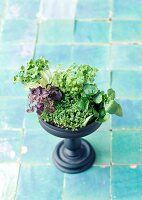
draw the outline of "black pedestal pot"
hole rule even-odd
[[[43,128],[49,133],[55,136],[62,138],[64,138],[64,140],[59,143],[54,150],[52,158],[55,165],[58,169],[66,173],[78,173],[86,170],[91,167],[95,160],[96,154],[95,156],[95,151],[92,147],[89,142],[80,138],[90,134],[97,130],[101,124],[102,123],[93,122],[85,127],[83,128],[78,129],[77,131],[73,131],[69,129],[68,130],[54,126],[43,121],[44,120],[39,120],[40,123]]]

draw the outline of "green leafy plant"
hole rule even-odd
[[[94,121],[102,123],[109,119],[110,114],[114,114],[118,116],[122,116],[123,114],[121,106],[116,102],[115,97],[115,91],[112,89],[108,89],[106,93],[98,89],[95,79],[98,69],[85,64],[79,65],[73,64],[68,69],[62,70],[60,66],[52,73],[50,72],[49,61],[44,59],[45,58],[41,58],[37,60],[30,60],[27,64],[27,66],[22,66],[18,74],[14,78],[15,82],[19,81],[27,87],[28,87],[30,91],[29,98],[29,105],[28,112],[32,112],[35,110],[41,119],[47,122],[56,126],[68,129],[74,130],[85,126],[90,123]]]

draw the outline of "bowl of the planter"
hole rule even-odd
[[[57,168],[66,173],[78,173],[83,171],[86,170],[91,167],[95,160],[96,155],[95,151],[88,141],[80,138],[86,136],[96,131],[99,127],[100,127],[101,123],[93,122],[83,128],[81,128],[75,131],[73,131],[70,129],[65,129],[54,126],[40,119],[39,121],[42,127],[49,133],[55,136],[62,138],[64,138],[64,140],[59,143],[56,147],[53,153],[52,157],[53,161]]]

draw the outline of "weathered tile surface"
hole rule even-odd
[[[19,69],[21,65],[25,65],[27,61],[28,60],[32,58],[33,54],[34,47],[33,43],[14,44],[9,43],[11,44],[2,43],[0,46],[0,70],[2,67],[3,71],[5,69]]]
[[[2,41],[5,42],[12,42],[10,43],[19,42],[35,42],[37,28],[36,21],[28,20],[21,20],[17,19],[11,20],[7,20],[4,22],[2,34]]]
[[[119,21],[113,21],[112,24],[112,40],[115,41],[119,41],[124,42],[122,41],[129,42],[133,42],[142,41],[142,21],[121,21],[117,20]]]
[[[16,200],[32,200],[30,199],[39,200],[39,199],[46,200],[48,199],[53,200],[62,200],[62,196],[63,178],[63,173],[57,170],[54,166],[42,165],[32,166],[34,165],[22,165],[21,171],[19,179],[19,183],[17,191]]]
[[[92,167],[92,168],[83,173],[78,174],[74,175],[66,174],[65,177],[65,187],[63,191],[63,199],[67,199],[70,200],[74,199],[81,200],[86,200],[86,196],[89,200],[108,200],[110,199],[109,190],[109,169],[108,167],[104,168],[98,167]]]
[[[12,164],[0,164],[0,199],[3,200],[8,200],[12,199],[11,200],[15,198],[17,183],[18,179],[19,167],[19,165],[14,163]]]
[[[140,45],[113,45],[112,48],[112,55],[111,53],[112,59],[112,69],[122,69],[120,70],[127,69],[141,69],[142,67],[142,46]]]
[[[142,200],[142,170],[141,166],[142,162],[142,98],[142,42],[142,1],[138,0],[70,0],[4,0],[0,0],[0,200],[78,200]],[[116,90],[117,101],[122,105],[124,113],[123,119],[112,115],[109,121],[101,125],[97,132],[85,137],[92,145],[96,151],[96,160],[93,166],[90,170],[74,175],[64,174],[55,168],[52,161],[52,153],[56,145],[61,140],[45,132],[40,125],[36,114],[30,114],[26,113],[25,108],[27,104],[26,97],[27,93],[22,85],[19,84],[13,85],[13,76],[21,65],[25,65],[30,58],[38,59],[41,55],[52,62],[52,70],[56,68],[58,64],[62,64],[64,69],[74,62],[78,64],[89,64],[98,68],[99,70],[96,81],[100,89],[105,91],[110,87]],[[20,173],[18,178],[19,168],[20,166]]]
[[[117,91],[117,97],[121,97],[126,98],[124,97],[131,98],[137,97],[135,98],[140,98],[142,97],[142,93],[140,92],[138,92],[142,90],[142,72],[140,71],[122,71],[118,70],[120,71],[113,71],[112,74],[112,88]]]
[[[70,20],[57,20],[51,21],[53,20],[47,20],[49,21],[44,21],[39,24],[39,30],[38,39],[38,43],[42,43],[42,44],[50,42],[59,43],[63,43],[72,42],[73,40],[73,39],[74,21]]]
[[[119,101],[122,106],[124,115],[123,118],[119,118],[115,116],[112,117],[112,127],[115,128],[130,128],[135,129],[139,128],[138,129],[142,128],[142,114],[141,116],[142,111],[141,100],[122,100],[120,101]]]
[[[141,7],[142,9],[142,2],[138,0],[131,0],[127,1],[119,0],[113,0],[113,17],[120,18],[126,19],[124,18],[134,19],[141,18],[142,16]]]
[[[16,131],[2,131],[1,129],[0,134],[0,162],[7,162],[18,161],[20,158],[21,149],[22,139],[22,132]]]
[[[38,15],[39,10],[40,6],[40,0],[35,0],[31,1],[27,0],[21,1],[23,0],[8,0],[8,6],[7,11],[6,18],[11,19],[36,19],[36,18]]]
[[[108,22],[98,21],[76,21],[75,28],[75,41],[78,42],[94,42],[99,43],[104,42],[109,42],[109,24]]]
[[[142,132],[140,131],[114,131],[112,137],[112,161],[113,163],[124,164],[142,164]]]
[[[58,138],[51,135],[44,130],[38,129],[30,129],[32,130],[27,130],[24,137],[24,140],[23,145],[25,150],[26,148],[26,152],[22,154],[22,161],[25,163],[52,163],[52,153],[56,145],[61,139],[58,139]]]
[[[64,66],[68,65],[72,63],[71,58],[71,51],[72,47],[69,45],[37,45],[36,48],[35,55],[35,59],[39,58],[39,57],[43,56],[51,61],[53,64],[53,67],[55,67],[54,65],[59,64],[63,64]]]
[[[142,185],[142,167],[138,167],[134,168],[127,166],[117,166],[112,168],[112,199],[115,200],[134,200],[138,199],[141,200],[142,198],[142,189],[141,191]]]
[[[91,1],[86,0],[82,1],[83,0],[78,0],[77,7],[76,16],[79,18],[105,18],[109,17],[109,1],[107,0],[89,0]]]
[[[5,129],[22,128],[23,126],[24,115],[25,107],[25,99],[8,98],[4,98],[0,99],[0,106],[1,104],[0,111],[0,125],[1,129]]]
[[[99,131],[99,128],[98,131],[86,137],[85,139],[89,141],[95,150],[96,152],[96,159],[94,164],[100,164],[109,165],[110,163],[110,142],[111,136],[109,131]]]
[[[108,67],[109,63],[109,46],[88,46],[86,45],[82,46],[78,45],[73,47],[73,55],[72,57],[73,61],[79,64],[86,63],[84,64],[89,64],[97,67],[98,68],[106,69]]]

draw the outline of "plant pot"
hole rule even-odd
[[[39,120],[40,123],[43,128],[49,133],[55,136],[62,138],[64,138],[64,140],[59,143],[56,147],[53,153],[52,158],[55,165],[58,169],[66,173],[78,173],[83,171],[86,170],[91,167],[95,160],[96,155],[95,151],[89,143],[89,142],[80,138],[86,136],[97,130],[101,124],[101,123],[94,122],[90,124],[83,128],[81,128],[76,131],[68,130],[54,126],[43,121],[44,120]]]

